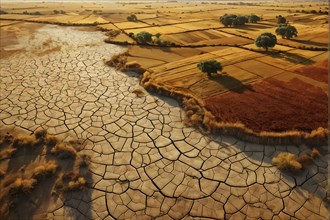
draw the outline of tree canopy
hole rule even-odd
[[[135,38],[139,43],[144,44],[148,42],[151,42],[152,41],[152,37],[153,35],[151,33],[143,31],[144,32],[141,32],[137,34],[136,34]]]
[[[235,27],[237,26],[241,26],[248,22],[248,17],[244,16],[236,15],[231,14],[231,15],[226,14],[220,17],[220,22],[226,26],[226,27],[231,26]]]
[[[200,61],[197,65],[197,66],[203,73],[207,73],[210,78],[212,73],[216,73],[223,70],[221,63],[215,60],[208,60],[204,61]]]
[[[130,15],[127,17],[128,22],[129,21],[137,22],[136,21],[138,20],[136,15],[134,14]]]
[[[284,24],[288,21],[285,20],[287,19],[280,15],[278,16],[276,16],[277,22],[279,24]]]
[[[251,23],[256,23],[262,19],[258,16],[253,14],[248,17],[248,21]]]
[[[255,41],[255,43],[257,47],[261,47],[265,49],[267,52],[269,47],[274,47],[276,45],[277,41],[277,40],[276,36],[271,33],[263,33],[257,37]]]
[[[290,39],[295,36],[296,38],[298,33],[298,32],[296,28],[294,26],[288,25],[285,24],[284,26],[283,24],[281,25],[276,29],[275,33],[278,35],[282,36],[282,38],[285,38]]]

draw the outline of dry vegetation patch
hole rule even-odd
[[[273,79],[267,79],[262,82],[254,84],[248,89],[240,89],[205,99],[206,106],[216,117],[220,121],[230,123],[242,123],[247,127],[257,132],[265,131],[276,132],[294,130],[310,132],[321,127],[327,127],[327,117],[328,107],[327,103],[328,97],[321,89],[296,79],[286,82]],[[315,101],[316,97],[318,101]]]
[[[319,151],[315,148],[312,148],[311,152],[309,153],[303,153],[299,156],[289,152],[282,152],[280,153],[272,159],[272,163],[278,168],[282,170],[298,171],[304,168],[305,168],[312,163],[314,158],[315,158],[319,155]]]
[[[295,70],[295,73],[308,77],[321,82],[328,83],[328,60],[325,60],[325,61],[312,65],[304,66],[300,68]]]
[[[298,157],[294,154],[286,152],[282,152],[272,159],[272,163],[280,169],[289,169],[295,171],[302,169],[302,164],[298,161]]]
[[[75,147],[78,142],[74,141],[64,142],[61,138],[48,135],[46,130],[42,129],[36,131],[31,136],[22,130],[15,128],[1,128],[0,133],[0,153],[1,157],[0,166],[1,173],[0,178],[0,203],[3,204],[0,208],[0,216],[6,219],[32,219],[35,213],[47,213],[47,208],[52,202],[55,194],[62,197],[64,202],[70,198],[70,193],[74,191],[78,192],[84,189],[87,196],[91,196],[86,186],[91,183],[91,175],[88,170],[90,159],[88,156],[83,154]],[[62,187],[57,187],[59,182]]]

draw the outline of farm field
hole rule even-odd
[[[329,216],[330,199],[328,169],[329,153],[328,149],[329,49],[328,3],[324,1],[312,2],[182,1],[78,1],[68,2],[3,0],[0,9],[0,153],[0,219],[219,219],[326,220]],[[266,48],[256,46],[256,37],[265,32],[276,34],[279,14],[299,32],[290,39],[276,35],[278,44]],[[225,25],[219,18],[225,15],[260,16],[260,21],[237,26]],[[201,71],[201,61],[219,62],[223,70],[210,73]]]

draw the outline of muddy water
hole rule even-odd
[[[327,173],[327,163],[323,157],[313,163],[309,169],[294,177],[282,173],[271,165],[271,158],[281,151],[301,152],[305,148],[288,146],[276,147],[254,145],[241,142],[229,137],[217,137],[212,139],[182,125],[183,114],[177,103],[170,99],[156,97],[145,92],[145,96],[139,98],[132,92],[136,89],[144,89],[139,86],[137,78],[130,77],[105,65],[104,61],[123,51],[121,47],[103,43],[104,35],[99,32],[81,31],[74,28],[46,25],[31,34],[19,39],[19,44],[5,49],[21,48],[23,52],[1,59],[1,83],[0,118],[2,125],[14,125],[33,132],[40,127],[46,128],[50,134],[61,135],[69,140],[76,136],[85,142],[85,152],[91,156],[92,162],[90,170],[93,176],[92,193],[88,198],[82,193],[67,201],[56,200],[48,209],[49,218],[73,216],[77,219],[102,219],[106,218],[127,219],[135,217],[142,219],[149,219],[157,217],[177,219],[193,217],[205,217],[213,219],[243,219],[247,216],[268,219],[278,215],[284,218],[288,216],[308,216],[312,219],[325,219],[327,212],[324,201]]]

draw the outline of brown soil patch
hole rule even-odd
[[[13,49],[8,50],[7,48],[10,46],[14,46],[19,44],[18,39],[19,37],[30,35],[43,26],[43,24],[39,24],[23,22],[19,23],[8,26],[0,27],[0,33],[1,31],[0,38],[0,52],[1,58],[9,57],[10,56],[16,53],[24,51],[24,49],[20,47],[17,48],[13,47]]]
[[[295,73],[308,77],[321,82],[328,83],[328,60],[324,60],[324,61],[315,65],[309,66],[305,66],[296,70],[295,69]]]
[[[265,131],[279,132],[293,130],[305,131],[309,132],[320,127],[327,127],[328,115],[328,97],[326,93],[319,88],[306,83],[298,79],[293,79],[288,82],[285,82],[273,79],[267,79],[262,82],[252,85],[249,89],[233,91],[223,94],[218,95],[205,99],[206,107],[216,116],[217,120],[230,123],[235,123],[239,122],[256,132]]]

